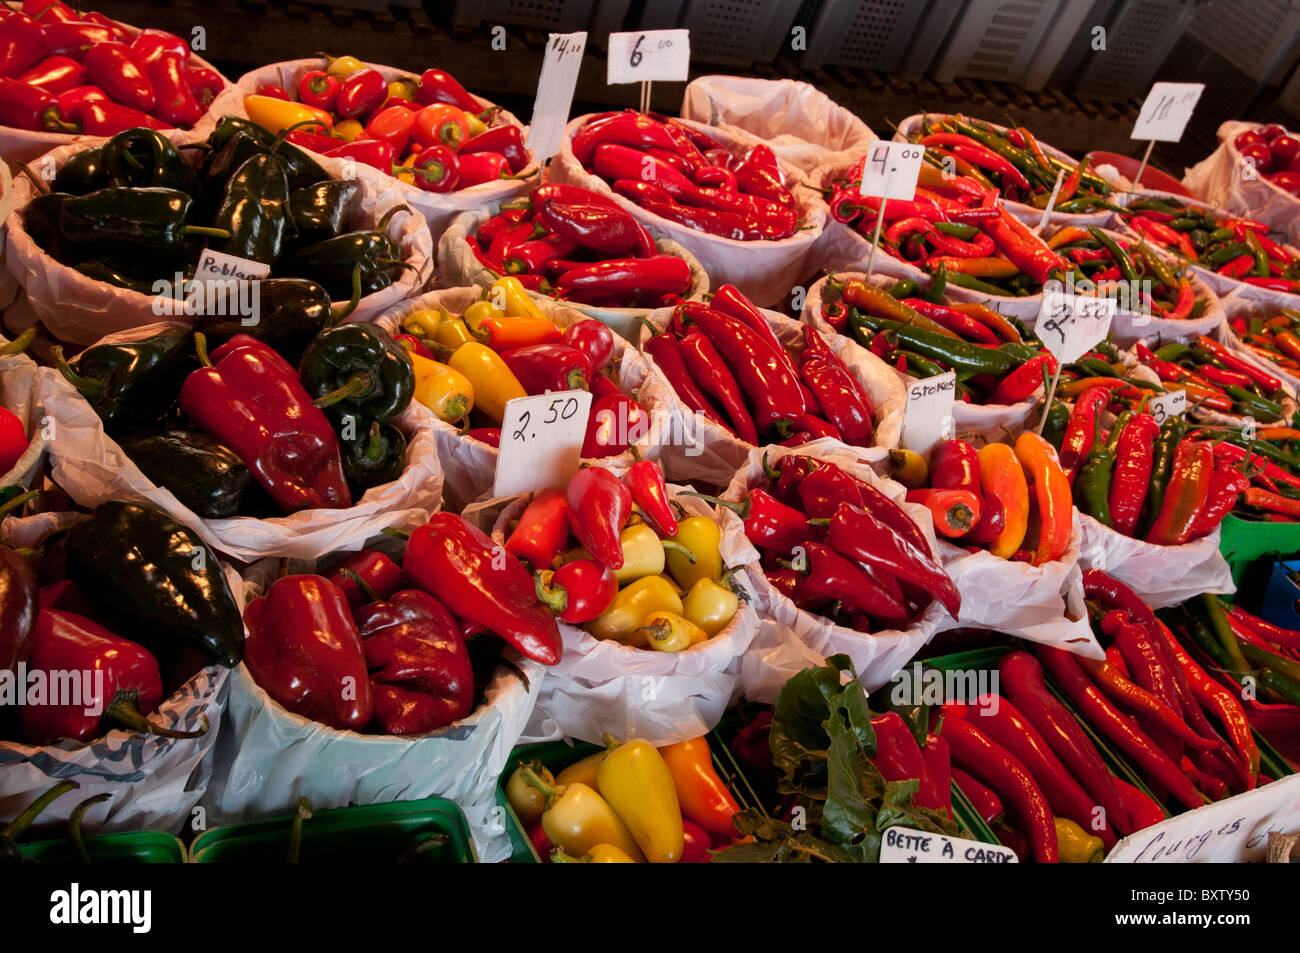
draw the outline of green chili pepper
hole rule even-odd
[[[917,282],[912,278],[900,280],[887,290],[888,295],[896,299],[901,299],[909,297],[915,297],[919,292],[919,287]]]
[[[1250,666],[1243,654],[1243,649],[1230,625],[1222,605],[1216,595],[1202,593],[1200,600],[1205,612],[1212,632],[1222,647],[1225,654],[1231,662],[1231,668],[1240,671],[1248,670]]]
[[[1156,357],[1163,361],[1176,362],[1186,355],[1190,349],[1190,345],[1183,343],[1174,343],[1176,344],[1167,345],[1156,350]]]
[[[1054,399],[1047,413],[1047,418],[1042,430],[1042,437],[1059,450],[1071,417],[1070,409],[1062,402]]]
[[[869,346],[872,331],[887,329],[893,332],[901,348],[941,362],[958,371],[973,374],[989,373],[1000,376],[1007,373],[1025,361],[1018,356],[1018,351],[1012,350],[1005,344],[997,348],[985,347],[886,319],[874,319],[870,323],[854,308],[849,314],[848,325],[850,332],[859,343]]]
[[[1112,429],[1108,440],[1102,441],[1099,436],[1100,422],[1094,421],[1095,432],[1093,445],[1079,472],[1075,485],[1076,502],[1080,509],[1108,527],[1113,526],[1108,503],[1108,497],[1116,456],[1116,450],[1121,430],[1132,416],[1132,412],[1124,411]]]
[[[951,284],[977,291],[986,294],[1005,297],[1007,292],[979,279],[961,272],[949,271],[946,275],[946,281]]]
[[[1259,683],[1277,694],[1284,702],[1295,705],[1300,705],[1300,680],[1292,679],[1281,673],[1270,669],[1265,669],[1257,675]]]
[[[1208,251],[1201,256],[1201,266],[1211,269],[1216,269],[1243,255],[1252,254],[1251,249],[1245,244],[1238,242],[1232,242],[1212,251]]]
[[[936,362],[912,352],[899,350],[891,353],[890,360],[896,360],[896,355],[900,354],[904,357],[910,375],[920,378],[927,378],[937,376],[946,372],[946,369]]]
[[[934,222],[934,227],[942,233],[968,241],[972,240],[979,232],[978,226],[970,224],[955,222]]]
[[[1115,240],[1098,227],[1090,224],[1087,228],[1089,233],[1111,256],[1119,268],[1124,278],[1129,281],[1139,281],[1139,276],[1131,258],[1119,245]]]
[[[1270,273],[1268,255],[1254,230],[1247,229],[1245,233],[1246,241],[1255,260],[1255,264],[1251,274],[1256,277],[1268,277]]]
[[[1085,356],[1078,359],[1076,363],[1079,367],[1089,372],[1089,376],[1095,376],[1116,378],[1120,376],[1108,362],[1097,358]]]
[[[1274,421],[1280,419],[1283,414],[1283,408],[1281,404],[1255,394],[1241,386],[1229,384],[1224,386],[1223,390],[1234,400],[1236,407],[1242,413],[1266,421]]]
[[[1202,620],[1188,612],[1162,609],[1156,613],[1166,625],[1187,635],[1202,649],[1219,668],[1226,670],[1233,668],[1233,663],[1222,645]]]
[[[1152,468],[1147,503],[1147,514],[1143,522],[1143,536],[1147,533],[1158,517],[1171,476],[1174,452],[1186,433],[1185,420],[1180,416],[1171,416],[1162,423],[1154,444]]]
[[[924,295],[925,300],[936,304],[941,301],[947,284],[947,266],[941,261]]]

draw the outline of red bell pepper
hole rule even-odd
[[[306,508],[340,508],[352,505],[335,432],[324,412],[313,405],[294,368],[269,346],[247,335],[237,335],[215,351],[207,365],[189,374],[180,390],[180,404],[187,416],[221,443],[226,444],[241,457],[277,505],[289,513]]]
[[[57,95],[85,83],[85,68],[80,62],[65,56],[51,56],[42,60],[18,77],[18,81],[42,89],[51,94]]]
[[[535,395],[551,391],[584,390],[588,388],[587,373],[589,365],[584,354],[577,349],[563,344],[538,344],[508,349],[500,352],[501,359],[513,373],[527,393]]]
[[[332,567],[325,575],[344,595],[353,611],[370,602],[388,599],[402,587],[402,572],[400,566],[385,554],[374,550],[361,550],[347,557]]]
[[[152,113],[162,121],[181,128],[190,128],[202,118],[204,110],[195,98],[186,80],[184,72],[184,57],[173,51],[164,51],[148,62],[144,68],[153,88],[157,99]]]
[[[311,70],[304,74],[297,83],[298,99],[304,105],[329,111],[333,110],[341,84],[337,77],[322,70]]]
[[[108,42],[97,44],[88,49],[82,59],[90,82],[103,88],[115,102],[145,112],[151,112],[157,100],[157,95],[153,84],[133,56],[130,48],[123,43]]]
[[[226,85],[224,79],[215,71],[209,68],[191,65],[187,65],[184,73],[186,82],[198,103],[206,109]]]
[[[628,487],[610,472],[598,467],[586,467],[570,478],[565,494],[569,505],[571,527],[576,538],[599,564],[615,570],[622,569],[624,562],[620,535],[631,513],[632,497]]]
[[[404,590],[385,601],[371,604],[356,612],[356,622],[372,685],[375,721],[389,735],[419,735],[442,728],[471,714],[474,695],[474,676],[467,647],[454,617],[437,599],[422,590]]]
[[[566,563],[554,571],[542,571],[536,575],[536,589],[538,597],[564,622],[575,625],[593,620],[607,610],[618,591],[618,583],[614,571],[590,559],[582,559]]]
[[[507,539],[505,545],[506,551],[515,557],[522,560],[533,570],[548,569],[556,556],[563,550],[569,534],[568,506],[564,493],[553,486],[539,492],[526,507],[516,527]]]
[[[500,550],[487,535],[455,514],[438,513],[411,534],[403,561],[403,569],[410,580],[445,604],[457,617],[485,626],[530,658],[548,666],[558,663],[561,652],[561,638],[554,618],[536,596],[534,580],[528,570]]]
[[[333,111],[342,119],[356,119],[366,115],[383,103],[387,95],[387,83],[382,74],[375,69],[365,68],[351,74],[342,82],[336,97]]]
[[[265,594],[249,603],[243,615],[248,632],[243,657],[256,683],[284,708],[338,730],[364,731],[374,711],[374,699],[358,629],[343,593],[325,578],[315,575],[286,575],[274,581]]]
[[[57,99],[52,93],[8,78],[0,78],[0,125],[32,131],[49,131],[71,133],[78,131],[76,125],[64,121],[70,117],[60,117]]]
[[[609,327],[600,321],[589,318],[576,321],[567,327],[563,333],[563,342],[579,350],[587,357],[589,366],[589,377],[593,378],[605,370],[610,364],[614,346],[614,337]]]

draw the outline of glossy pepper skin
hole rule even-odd
[[[152,506],[122,501],[107,501],[96,508],[89,519],[75,525],[67,536],[67,572],[82,594],[101,610],[116,630],[133,632],[157,656],[165,659],[184,646],[197,649],[214,662],[231,668],[239,663],[243,650],[243,630],[237,605],[219,561],[207,551],[198,535]],[[200,551],[207,555],[203,560],[195,558]]]
[[[300,245],[307,245],[333,238],[343,233],[359,212],[361,200],[361,185],[357,179],[339,180],[331,179],[293,190],[289,200],[292,223],[297,233],[296,242]]]
[[[516,561],[506,556],[497,557],[498,548],[488,536],[455,514],[438,513],[411,534],[402,563],[405,574],[418,586],[437,598],[459,618],[468,619],[497,634],[528,657],[547,666],[558,663],[561,651],[560,633],[552,615],[537,598],[533,576]]]
[[[1214,457],[1210,446],[1205,442],[1182,441],[1175,450],[1170,477],[1158,515],[1147,537],[1149,541],[1158,545],[1176,545],[1187,542],[1197,518],[1206,501],[1214,471]]]
[[[238,335],[212,353],[212,365],[192,372],[179,391],[181,408],[200,428],[236,452],[275,502],[288,513],[307,508],[340,508],[352,505],[344,476],[338,440],[324,412],[315,407],[292,367],[275,350],[247,335]]]
[[[713,516],[688,516],[679,521],[677,532],[671,538],[672,542],[686,549],[690,555],[669,547],[665,552],[666,565],[670,574],[680,587],[689,591],[702,579],[717,580],[722,578],[723,564],[719,548],[721,537],[720,527]]]
[[[305,152],[290,143],[278,143],[276,134],[249,120],[232,115],[224,117],[219,121],[210,138],[212,150],[200,171],[200,176],[205,176],[210,163],[232,139],[241,134],[250,138],[265,151],[274,150],[287,163],[290,173],[291,186],[296,188],[332,178],[318,163]]]
[[[596,770],[599,792],[624,821],[647,861],[651,863],[675,863],[681,859],[683,848],[682,817],[671,772],[658,751],[645,740],[635,739],[619,744],[607,734],[606,741],[609,752]]]
[[[166,136],[155,130],[140,128],[133,128],[114,135],[101,147],[101,157],[107,186],[122,188],[158,188],[173,189],[196,197],[198,189],[198,179],[188,161]]]
[[[117,441],[130,459],[151,481],[173,493],[179,502],[203,518],[224,518],[233,516],[238,512],[242,498],[252,479],[249,469],[234,452],[201,431],[177,428],[165,428],[161,430],[132,433]]]
[[[936,810],[943,810],[945,792],[941,795],[929,774],[921,748],[902,717],[895,712],[889,712],[871,718],[872,728],[875,734],[876,748],[875,766],[886,781],[905,781],[914,779],[918,781],[918,790],[912,801],[918,806]]]
[[[372,684],[375,720],[386,733],[396,735],[416,735],[442,728],[471,714],[474,692],[474,680],[469,654],[456,620],[447,609],[432,596],[420,590],[404,590],[384,602],[371,603],[356,612],[355,618]]]
[[[1056,451],[1041,437],[1031,432],[1023,432],[1017,439],[1015,446],[1016,456],[1027,471],[1036,502],[1040,524],[1038,545],[1034,555],[1034,564],[1039,565],[1060,559],[1068,549],[1073,527],[1073,509],[1069,481],[1058,461]]]
[[[662,747],[658,749],[671,776],[683,816],[711,834],[721,836],[734,836],[733,816],[741,809],[714,768],[711,753],[705,736]]]
[[[865,613],[875,621],[889,625],[904,625],[912,616],[904,604],[859,567],[824,544],[807,542],[802,545],[806,552],[808,572],[799,582],[796,594],[797,601],[825,599]]]
[[[659,464],[653,461],[638,461],[624,473],[622,480],[629,490],[632,500],[661,534],[668,537],[676,536],[678,531],[678,521],[669,503],[664,474]]]
[[[340,730],[364,731],[374,713],[374,700],[363,647],[346,598],[339,589],[323,577],[312,575],[292,575],[278,578],[263,596],[251,601],[244,611],[248,634],[244,659],[254,679],[272,698],[288,710]]]
[[[309,343],[332,321],[340,320],[350,313],[359,297],[359,286],[352,300],[332,306],[329,296],[318,283],[304,279],[274,278],[257,281],[259,310],[256,324],[245,325],[242,317],[223,314],[196,315],[194,329],[204,333],[209,347],[218,347],[240,334],[252,337],[272,347],[295,367]]]
[[[581,782],[558,785],[548,784],[521,763],[520,769],[526,781],[543,794],[546,806],[539,823],[548,840],[570,855],[582,858],[600,845],[611,845],[638,862],[645,860],[636,841],[619,815],[593,787]]]
[[[280,257],[285,235],[290,225],[289,205],[290,193],[286,166],[277,155],[265,153],[251,157],[241,164],[227,181],[213,221],[215,227],[228,230],[230,237],[213,241],[210,246],[223,253],[271,265]]]
[[[1064,437],[1059,454],[1060,463],[1071,485],[1092,446],[1097,428],[1097,415],[1112,400],[1109,387],[1092,387],[1078,398]]]
[[[373,229],[353,231],[301,248],[283,263],[284,276],[308,278],[317,281],[335,298],[345,298],[351,290],[353,271],[360,266],[363,295],[371,294],[392,284],[402,267],[402,254],[398,243],[389,236],[387,229],[393,215],[408,208],[404,205],[390,209]]]
[[[362,493],[373,487],[391,483],[400,478],[405,469],[406,441],[404,434],[397,427],[374,420],[366,430],[362,424],[354,429],[340,434],[340,446],[345,476],[353,488]]]
[[[28,660],[32,647],[32,637],[37,615],[37,580],[26,558],[6,546],[0,546],[0,671],[13,671],[18,663]]]
[[[506,540],[505,547],[509,554],[524,561],[533,570],[547,569],[563,548],[569,534],[569,514],[567,501],[564,493],[556,487],[548,487],[537,494],[529,503],[521,515],[518,524]]]
[[[620,535],[631,513],[632,498],[629,489],[609,471],[596,467],[581,468],[570,480],[565,492],[570,512],[570,524],[575,536],[600,564],[614,570],[622,569],[624,562]]]
[[[317,335],[304,353],[299,366],[299,375],[308,394],[321,406],[328,407],[335,420],[350,414],[361,421],[392,422],[408,407],[414,393],[415,381],[413,369],[403,350],[381,326],[356,322],[327,328]]]
[[[618,581],[613,571],[589,559],[580,559],[568,562],[553,571],[543,571],[537,574],[536,590],[538,597],[552,609],[560,620],[575,625],[591,621],[607,611],[618,591]]]
[[[1144,413],[1134,415],[1120,433],[1116,449],[1116,464],[1108,495],[1108,506],[1114,530],[1125,535],[1133,535],[1145,503],[1152,469],[1154,444],[1159,428],[1153,416]]]
[[[177,391],[194,366],[192,342],[193,336],[187,329],[173,328],[137,341],[98,345],[85,349],[71,365],[61,360],[61,349],[53,352],[59,369],[65,377],[88,401],[104,423],[105,431],[114,436],[157,422],[174,408]]]

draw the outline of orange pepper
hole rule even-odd
[[[983,324],[1003,341],[1020,343],[1024,340],[1019,330],[1002,315],[982,304],[977,302],[951,302],[946,306],[972,317]]]
[[[1016,439],[1015,454],[1025,470],[1034,490],[1040,527],[1037,549],[1032,564],[1039,565],[1060,559],[1068,548],[1072,532],[1073,506],[1070,483],[1061,466],[1055,448],[1039,435],[1026,431]]]
[[[1066,226],[1052,236],[1047,242],[1048,247],[1055,250],[1064,245],[1077,241],[1090,239],[1090,235],[1085,229],[1075,226]]]
[[[710,751],[704,736],[686,741],[668,745],[659,749],[672,777],[680,807],[684,816],[713,835],[736,835],[731,819],[741,809],[714,769]]]
[[[475,333],[478,338],[498,352],[514,348],[542,344],[555,344],[561,342],[563,335],[559,328],[549,318],[508,318],[487,318],[482,321]]]
[[[1028,528],[1029,506],[1029,491],[1024,472],[1011,447],[1005,444],[988,444],[978,451],[982,493],[999,499],[1002,504],[1005,516],[1005,527],[989,545],[989,551],[1000,558],[1007,559],[1020,548]]]
[[[936,266],[941,263],[951,272],[959,272],[975,277],[987,277],[998,278],[1011,277],[1020,273],[1021,269],[1006,258],[996,257],[979,257],[963,258],[951,256],[943,256],[929,260],[931,265]]]

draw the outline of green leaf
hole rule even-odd
[[[876,809],[871,802],[882,793],[875,782],[879,775],[855,733],[845,725],[837,710],[824,723],[831,740],[828,756],[828,792],[823,811],[822,828],[826,839],[841,846],[861,862],[871,862],[879,858],[880,833],[876,825]]]

